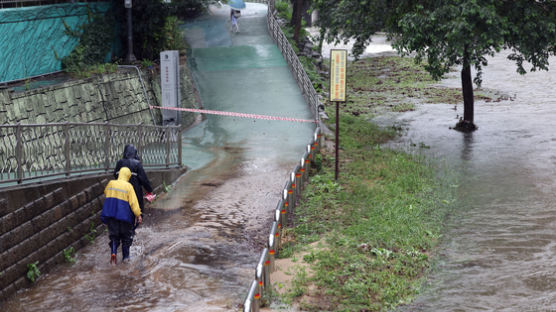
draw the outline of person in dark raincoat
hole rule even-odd
[[[141,212],[133,186],[128,182],[131,176],[130,168],[122,167],[119,171],[119,176],[117,180],[111,180],[107,185],[104,191],[105,199],[101,214],[101,221],[108,226],[111,252],[110,264],[117,264],[117,250],[120,244],[122,245],[122,262],[125,262],[130,256],[130,248],[132,244],[134,235],[134,229],[136,225],[142,222]]]
[[[115,168],[114,173],[114,177],[117,178],[119,170],[123,167],[128,167],[131,171],[131,177],[129,181],[132,184],[138,200],[141,211],[144,212],[143,188],[147,191],[147,195],[150,195],[153,191],[150,181],[149,181],[139,158],[137,150],[133,144],[129,144],[124,147],[123,158],[118,161]]]

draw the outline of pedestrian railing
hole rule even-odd
[[[267,22],[270,35],[276,43],[288,65],[303,95],[305,100],[309,105],[312,112],[317,119],[319,118],[318,109],[320,102],[318,95],[311,81],[303,67],[303,66],[293,48],[289,42],[286,36],[281,29],[279,24],[275,16],[274,4],[274,0],[268,0],[268,14]]]
[[[298,199],[305,184],[308,180],[310,167],[320,150],[321,142],[321,129],[317,127],[313,135],[312,139],[299,163],[295,167],[285,185],[278,203],[274,212],[274,219],[270,229],[266,248],[261,253],[255,272],[255,278],[251,283],[243,305],[243,312],[258,312],[261,306],[261,300],[271,292],[270,273],[276,269],[275,261],[281,247],[282,231],[291,218]],[[283,55],[306,101],[309,105],[315,119],[319,120],[318,109],[320,102],[317,94],[298,57],[280,27],[275,17],[274,0],[262,1],[252,1],[247,2],[267,3],[268,7],[267,21],[269,32]]]
[[[70,176],[77,174],[110,172],[118,161],[122,156],[125,144],[132,144],[137,147],[143,166],[147,168],[168,168],[172,166],[182,167],[182,145],[180,126],[122,125],[104,123],[52,123],[50,124],[32,124],[0,125],[0,187],[8,186],[25,181]]]
[[[254,280],[252,281],[246,298],[243,307],[243,312],[257,312],[261,306],[261,299],[266,295],[270,294],[272,285],[270,279],[270,273],[276,270],[275,261],[281,247],[282,232],[288,221],[292,216],[294,208],[296,207],[298,198],[305,185],[308,180],[310,167],[316,156],[320,151],[321,141],[321,133],[319,127],[314,132],[311,144],[307,145],[307,149],[299,163],[291,173],[289,178],[282,192],[281,197],[274,211],[274,219],[270,229],[267,242],[267,246],[262,252],[256,267]]]

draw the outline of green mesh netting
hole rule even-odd
[[[0,9],[0,69],[0,82],[16,80],[61,70],[61,59],[69,54],[78,43],[78,39],[66,34],[66,25],[72,29],[76,29],[80,25],[88,23],[89,13],[105,13],[112,5],[108,2],[98,2],[96,3],[74,3],[4,9]]]

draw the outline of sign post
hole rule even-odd
[[[335,141],[335,180],[338,180],[339,168],[339,102],[346,102],[346,93],[345,95],[346,88],[347,50],[343,49],[332,49],[330,52],[330,101],[336,103],[336,118]]]
[[[180,82],[179,55],[179,51],[175,50],[160,51],[161,89],[161,93],[162,107],[167,108],[179,108],[181,101],[180,88],[179,90]],[[180,123],[178,111],[176,110],[162,110],[163,125],[169,125],[167,124],[175,125]]]

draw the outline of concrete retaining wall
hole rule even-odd
[[[104,233],[104,226],[100,221],[100,214],[104,200],[103,192],[108,180],[112,178],[109,174],[99,176],[79,178],[55,182],[41,183],[8,189],[4,189],[0,194],[0,300],[4,300],[19,289],[33,285],[26,277],[28,269],[27,265],[36,262],[41,273],[47,273],[54,265],[65,262],[64,250],[71,247],[77,250],[89,244],[92,239],[100,233]],[[186,168],[180,169],[152,170],[147,173],[155,191],[160,193],[163,183],[170,185],[186,172]]]
[[[147,70],[141,74],[143,85],[136,69],[120,69],[117,73],[109,74],[83,79],[73,80],[51,86],[18,92],[11,89],[0,89],[0,124],[15,124],[19,122],[24,124],[66,122],[107,122],[121,124],[153,124],[162,125],[160,110],[149,110],[149,105],[160,106],[160,78],[158,74]],[[181,72],[181,86],[182,98],[181,107],[194,108],[198,106],[195,94],[195,90],[187,68],[182,65]],[[193,123],[195,117],[193,113],[182,113],[181,118],[182,124],[186,127]]]

